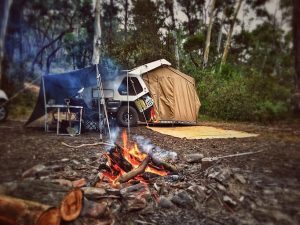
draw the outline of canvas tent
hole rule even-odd
[[[169,62],[163,59],[162,59],[136,68],[129,73],[140,73],[148,88],[154,101],[154,105],[156,120],[161,123],[196,123],[199,109],[201,105],[195,87],[195,80],[191,77],[173,68]]]

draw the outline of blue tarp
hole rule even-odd
[[[97,86],[96,71],[96,66],[91,66],[83,69],[73,71],[65,73],[58,74],[52,75],[47,75],[43,76],[44,84],[41,81],[40,91],[36,105],[33,112],[28,120],[25,125],[27,125],[32,122],[45,115],[45,109],[43,87],[44,85],[45,89],[46,101],[53,99],[56,104],[65,104],[64,99],[69,98],[73,98],[78,92],[82,88],[95,87]],[[106,63],[102,63],[98,68],[101,75],[102,80],[111,80],[118,75],[120,71],[119,68],[112,65]]]

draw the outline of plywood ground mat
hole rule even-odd
[[[249,133],[240,131],[230,130],[226,130],[219,128],[208,126],[181,126],[179,127],[148,127],[152,130],[157,132],[175,137],[181,138],[194,139],[206,139],[227,138],[238,138],[255,137],[259,135],[257,134]]]

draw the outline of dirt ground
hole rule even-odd
[[[206,122],[201,124],[261,134],[257,137],[238,139],[225,139],[193,140],[181,139],[161,134],[152,131],[143,126],[136,127],[131,129],[131,135],[141,135],[150,139],[152,143],[164,149],[178,152],[178,162],[184,179],[182,183],[203,185],[204,179],[205,165],[183,163],[184,155],[192,153],[202,153],[206,156],[216,156],[253,151],[264,150],[256,154],[224,159],[213,163],[207,167],[220,165],[230,168],[234,174],[237,170],[246,180],[246,184],[235,189],[239,191],[238,196],[244,196],[240,200],[239,206],[233,209],[227,209],[216,201],[200,207],[175,207],[171,209],[155,208],[147,212],[138,213],[134,212],[123,215],[117,224],[244,224],[300,224],[300,169],[299,165],[300,157],[300,123],[285,123],[269,126],[249,124]],[[13,181],[22,180],[21,174],[26,170],[38,164],[46,164],[50,162],[56,162],[66,158],[83,163],[88,159],[96,159],[105,149],[100,146],[94,146],[77,149],[65,147],[61,142],[75,145],[86,143],[93,143],[99,141],[99,135],[95,133],[85,133],[76,137],[58,136],[54,133],[45,133],[42,127],[34,127],[24,128],[21,121],[8,121],[0,124],[0,183]],[[84,168],[73,168],[76,172],[75,178],[88,177],[90,172],[88,165]]]

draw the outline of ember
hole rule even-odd
[[[139,150],[137,143],[132,143],[128,141],[128,136],[125,130],[122,134],[122,146],[117,145],[109,150],[109,152],[104,154],[107,160],[106,166],[103,170],[99,175],[100,181],[106,181],[112,184],[112,186],[118,186],[122,183],[135,181],[146,183],[148,183],[150,177],[165,176],[169,174],[175,170],[173,166],[159,160]]]

